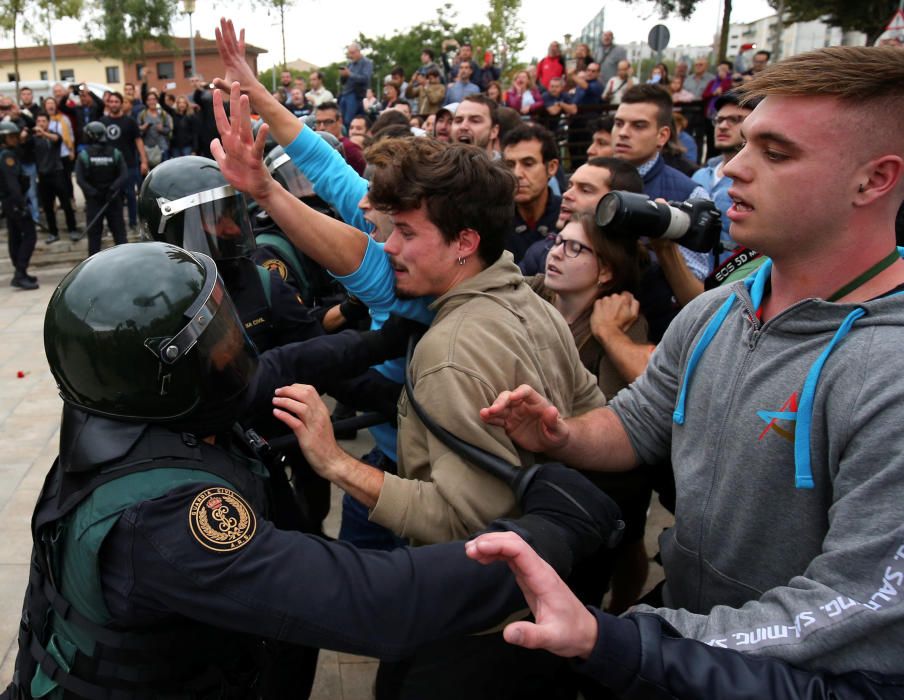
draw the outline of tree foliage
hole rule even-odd
[[[154,41],[169,48],[175,47],[171,37],[172,22],[178,11],[177,0],[93,0],[91,8],[94,21],[86,23],[89,29],[89,43],[103,55],[121,59],[127,63],[144,61],[145,41]],[[91,29],[92,26],[101,28],[96,35]]]
[[[520,19],[521,0],[490,0],[490,7],[487,13],[487,23],[474,25],[471,32],[471,39],[475,49],[479,47],[484,50],[492,50],[497,58],[497,62],[503,74],[507,73],[514,63],[526,44],[526,39]]]
[[[867,43],[871,45],[883,31],[897,9],[899,4],[898,0],[783,0],[787,23],[820,19],[830,25],[838,27],[845,31],[859,31],[867,34]],[[778,7],[778,0],[769,0],[773,7]]]
[[[654,5],[662,18],[664,19],[669,16],[676,15],[686,20],[692,16],[700,0],[653,0]],[[621,0],[628,4],[636,4],[637,0]]]
[[[420,58],[423,48],[430,48],[434,50],[439,64],[443,41],[452,38],[462,42],[469,39],[454,23],[455,14],[450,3],[437,8],[437,17],[418,24],[390,36],[369,37],[363,33],[359,34],[357,41],[367,56],[374,64],[374,79],[380,80],[391,71],[394,66],[399,65],[404,68],[408,77],[420,64]]]
[[[14,72],[18,82],[19,69],[18,60],[18,38],[19,30],[41,44],[47,44],[47,30],[50,23],[54,18],[78,18],[82,12],[83,6],[82,0],[0,0],[0,31],[10,34],[13,42]]]

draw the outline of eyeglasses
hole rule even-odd
[[[326,119],[322,120],[315,120],[315,126],[320,127],[327,127],[331,126],[336,123],[337,119]]]
[[[741,124],[746,117],[742,115],[727,115],[725,116],[717,116],[712,118],[712,122],[716,127],[720,126],[724,123],[735,126]]]
[[[586,250],[592,253],[594,249],[576,240],[564,238],[561,234],[557,234],[554,240],[552,248],[559,246],[564,244],[564,254],[570,258],[576,258],[580,255],[582,251]]]

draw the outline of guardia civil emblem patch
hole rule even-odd
[[[286,280],[288,276],[288,270],[286,264],[281,260],[276,258],[272,258],[264,261],[261,266],[270,271],[275,271],[278,273],[282,280]]]
[[[192,534],[199,543],[206,548],[218,552],[229,552],[241,548],[251,540],[256,530],[256,518],[254,512],[243,498],[228,488],[217,487],[204,490],[196,496],[190,507],[189,518],[189,526]]]

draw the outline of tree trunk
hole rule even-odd
[[[723,0],[724,4],[720,40],[719,44],[718,61],[722,61],[726,60],[726,56],[730,29],[730,20],[732,8],[732,0]]]

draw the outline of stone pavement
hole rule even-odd
[[[43,351],[43,320],[45,309],[55,287],[81,255],[72,250],[73,263],[54,267],[34,266],[31,271],[39,277],[40,290],[26,292],[10,288],[10,271],[0,270],[0,382],[0,526],[3,536],[0,546],[0,693],[5,688],[12,675],[16,651],[16,637],[31,548],[29,529],[31,514],[44,478],[57,453],[61,404]],[[321,654],[312,700],[366,700],[370,698],[377,663],[372,659],[323,650]],[[647,527],[647,550],[657,552],[655,539],[671,518],[655,503]],[[338,531],[341,493],[333,489],[333,504],[325,530],[334,537]],[[352,455],[363,455],[373,444],[363,430],[357,439],[343,444]],[[661,570],[653,563],[648,588],[661,579]],[[38,251],[35,262],[42,256]]]

